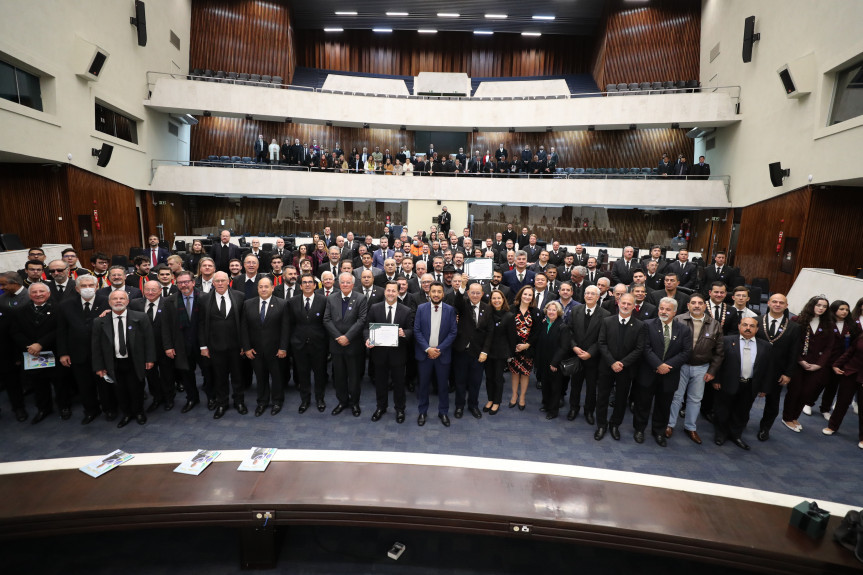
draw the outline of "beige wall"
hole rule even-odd
[[[135,14],[133,1],[103,0],[3,0],[0,4],[0,58],[10,60],[41,75],[44,113],[0,99],[0,155],[6,161],[40,161],[72,164],[138,189],[147,188],[150,178],[150,159],[188,156],[188,130],[181,130],[179,138],[168,133],[168,114],[146,109],[143,104],[148,92],[146,72],[150,70],[185,72],[188,65],[191,0],[147,0],[146,5],[148,43],[146,47],[137,46],[137,31],[128,20]],[[94,106],[96,98],[138,120],[138,145],[132,144],[96,131]],[[97,82],[89,82],[75,75],[84,71],[76,52],[77,37],[102,48],[110,54]],[[104,141],[114,146],[113,156],[107,168],[98,168],[90,149],[100,147]],[[181,49],[177,50],[169,41],[171,29],[180,37]]]
[[[439,202],[435,200],[408,200],[408,228],[413,235],[419,229],[428,232],[432,223],[432,218],[439,216],[444,205],[452,216],[450,227],[451,231],[455,231],[460,237],[462,229],[466,226],[468,215],[468,201],[453,201]]]
[[[811,173],[813,184],[836,182],[858,185],[863,175],[863,164],[858,159],[863,140],[863,117],[826,128],[833,85],[831,70],[863,53],[863,39],[858,30],[863,17],[863,3],[858,0],[758,0],[703,0],[701,36],[701,85],[741,85],[741,122],[718,129],[715,138],[716,148],[706,153],[713,173],[731,175],[731,199],[735,206],[748,205],[807,185]],[[780,66],[812,53],[815,80],[810,94],[799,99],[787,99],[777,72]],[[756,30],[762,37],[754,46],[752,62],[744,65],[741,55],[744,19],[752,14],[756,17]],[[792,172],[781,187],[773,188],[769,179],[768,164],[778,161]],[[719,43],[720,55],[710,63],[710,52]],[[704,148],[704,141],[696,144],[696,157]]]

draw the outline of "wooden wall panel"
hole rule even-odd
[[[549,35],[538,38],[529,38],[514,34],[497,34],[493,36],[477,36],[468,32],[443,32],[433,35],[423,35],[410,31],[396,31],[385,36],[366,30],[348,30],[339,34],[328,34],[320,30],[296,30],[297,66],[377,74],[416,76],[420,72],[459,72],[474,77],[526,76],[590,73],[593,39],[589,37]]]
[[[609,0],[606,5],[602,23],[596,37],[595,55],[592,72],[595,80],[602,90],[609,83],[659,81],[699,79],[700,67],[700,3],[688,0],[653,0],[649,5],[629,4],[622,0]]]
[[[837,274],[856,275],[858,269],[863,263],[863,237],[860,230],[860,224],[863,219],[863,188],[831,187],[823,189],[819,188],[812,190],[812,199],[806,225],[805,240],[798,253],[796,272],[805,267],[833,268]]]
[[[689,243],[691,251],[704,252],[706,262],[711,262],[716,251],[722,250],[727,252],[732,222],[732,210],[702,210],[695,213],[691,221],[692,237]],[[712,221],[712,217],[719,217],[719,221]]]
[[[261,0],[237,2],[232,0],[193,0],[192,7],[189,70],[196,68],[281,76],[287,84],[291,81],[296,65],[296,57],[294,49],[294,32],[291,19],[289,3],[272,0]]]

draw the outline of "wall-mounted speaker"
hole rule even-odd
[[[796,99],[808,94],[813,90],[815,78],[815,67],[814,54],[811,53],[807,55],[790,62],[780,67],[777,72],[782,83],[787,98],[792,99]]]
[[[147,43],[147,31],[146,24],[145,5],[143,1],[139,0],[135,0],[135,10],[136,16],[130,18],[130,23],[137,28],[137,41],[139,46],[144,47]]]
[[[790,169],[782,169],[781,162],[777,162],[769,164],[769,170],[771,182],[774,187],[781,187],[783,184],[783,179],[790,176]]]
[[[745,19],[744,28],[744,32],[742,54],[743,63],[749,63],[752,59],[752,55],[753,43],[760,40],[760,33],[755,33],[755,16],[750,16]]]
[[[113,146],[104,142],[100,149],[94,148],[92,150],[92,155],[98,158],[97,162],[97,166],[102,167],[106,167],[108,164],[111,158],[113,150]]]
[[[75,61],[76,75],[89,81],[98,81],[106,63],[109,57],[109,53],[102,48],[77,36],[74,45]]]

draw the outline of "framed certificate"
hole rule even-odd
[[[369,341],[373,346],[388,347],[398,347],[399,329],[398,324],[369,323]]]
[[[492,258],[469,258],[465,260],[464,270],[470,279],[485,280],[489,280],[493,278],[494,263]]]

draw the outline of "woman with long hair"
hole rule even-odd
[[[309,257],[309,246],[306,244],[300,244],[294,253],[293,262],[293,266],[299,270],[300,267],[299,264],[301,260]]]
[[[197,273],[199,263],[201,258],[207,255],[203,247],[201,239],[197,239],[192,242],[192,245],[190,251],[186,259],[185,266],[187,270]]]
[[[827,425],[821,432],[825,435],[832,436],[837,432],[855,395],[863,394],[863,335],[858,335],[839,359],[833,364],[832,369],[835,374],[841,377],[835,405]],[[863,450],[863,413],[858,413],[858,447]]]
[[[803,336],[797,357],[797,368],[787,387],[787,393],[784,404],[782,418],[784,425],[793,431],[799,432],[803,429],[798,420],[808,397],[817,397],[829,378],[829,368],[834,358],[834,349],[839,337],[829,311],[829,302],[824,296],[815,296],[810,299],[795,320],[803,329]]]
[[[849,304],[842,300],[835,300],[830,306],[830,312],[839,337],[834,348],[833,361],[838,360],[850,346],[855,339],[863,330],[856,322],[851,319],[851,312]],[[819,411],[825,419],[830,419],[830,414],[842,376],[830,370],[829,378],[823,393]],[[814,406],[817,396],[806,402],[808,407]]]
[[[524,410],[526,406],[525,394],[528,387],[530,374],[533,368],[535,350],[534,348],[539,335],[541,314],[535,307],[534,300],[534,289],[532,285],[525,285],[519,291],[514,299],[513,324],[512,328],[516,339],[515,352],[510,363],[509,368],[512,378],[512,397],[509,404],[510,409],[518,405],[519,410]]]
[[[318,276],[318,268],[324,263],[329,261],[328,256],[328,251],[323,240],[321,239],[316,242],[316,250],[311,254],[311,258],[313,266],[313,275]]]
[[[510,311],[508,303],[500,290],[491,291],[489,302],[493,316],[493,324],[492,345],[485,363],[486,389],[488,398],[483,410],[491,415],[497,415],[502,398],[505,371],[507,362],[512,356],[516,345],[515,332],[513,325],[513,315]]]

